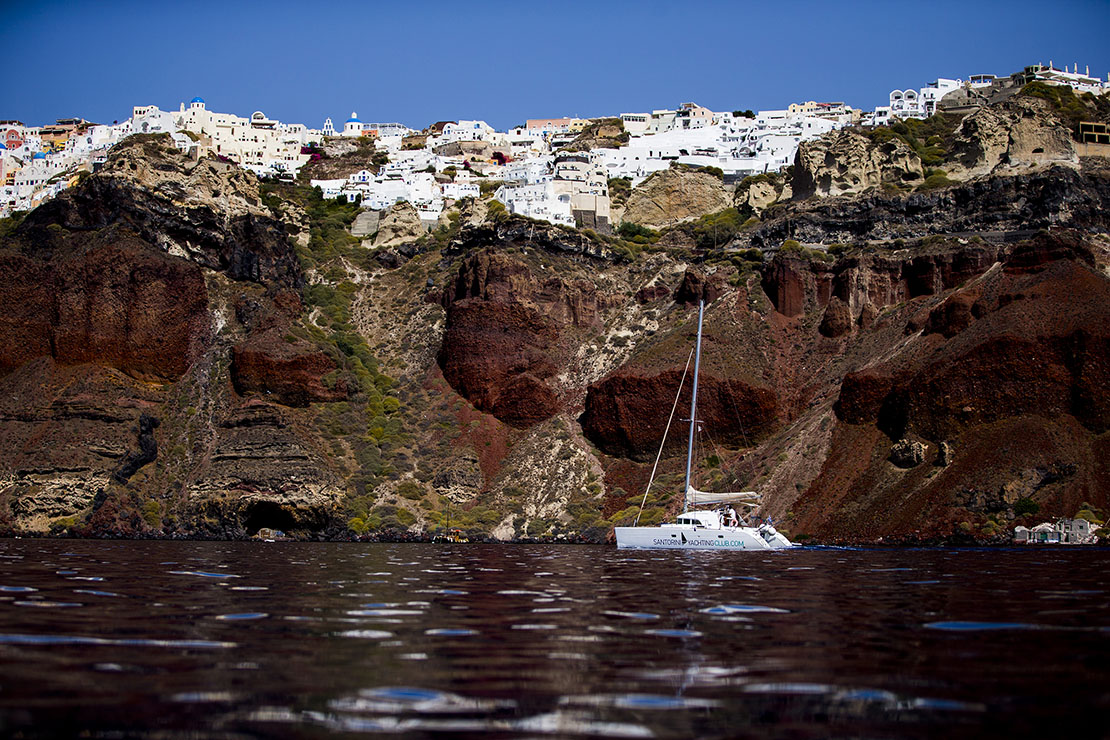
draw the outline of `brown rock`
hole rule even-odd
[[[550,349],[560,339],[557,324],[533,308],[518,304],[477,299],[466,299],[451,303],[447,330],[440,356],[440,365],[448,382],[475,406],[514,426],[529,426],[554,414],[560,407],[554,391],[545,381],[556,373],[557,367],[552,361]]]
[[[889,458],[896,466],[903,468],[912,468],[924,462],[925,454],[927,446],[915,440],[906,439],[902,439],[892,446]]]
[[[949,155],[954,161],[948,167],[950,176],[965,179],[1007,170],[1024,169],[1041,169],[1055,164],[1078,165],[1078,156],[1071,134],[1052,113],[1048,101],[1019,95],[1003,103],[982,108],[966,117],[956,131]]]
[[[382,214],[374,242],[374,248],[380,248],[400,245],[415,241],[425,234],[426,230],[420,220],[419,215],[412,203],[406,201],[395,204]]]
[[[624,221],[656,229],[695,219],[728,208],[731,204],[730,191],[724,186],[720,179],[711,174],[679,168],[673,168],[655,173],[634,189],[629,196],[623,217]]]
[[[682,374],[680,368],[655,375],[645,375],[623,369],[588,388],[582,423],[585,435],[606,453],[641,460],[651,459],[658,449]],[[777,421],[779,412],[776,394],[768,388],[706,374],[699,381],[698,416],[713,439],[727,444],[746,443],[766,433]],[[677,433],[669,441],[672,452],[685,443],[685,434]],[[688,379],[678,406],[689,408],[690,383]]]
[[[853,327],[853,322],[849,306],[837,297],[833,296],[827,306],[819,330],[823,335],[834,338],[850,333]]]
[[[674,298],[675,302],[690,305],[696,305],[703,300],[708,305],[714,301],[724,293],[726,284],[724,276],[718,272],[707,276],[699,271],[689,267],[684,274],[682,280],[675,291]]]
[[[61,363],[95,363],[112,366],[141,377],[176,379],[185,371],[210,332],[207,311],[207,291],[202,271],[197,265],[148,250],[132,239],[94,247],[72,256],[58,255],[46,260],[11,254],[0,254],[0,372],[8,371],[36,356],[48,355]]]
[[[671,295],[672,291],[663,284],[657,282],[643,287],[636,293],[636,301],[642,305],[644,305],[655,302]]]
[[[345,399],[349,393],[347,378],[338,376],[336,361],[316,347],[300,340],[286,341],[282,330],[275,328],[252,336],[232,349],[232,380],[237,392],[241,394],[259,393],[278,403],[291,406],[303,406],[316,401],[335,401]]]
[[[813,277],[806,261],[780,255],[776,255],[770,265],[764,272],[763,287],[778,312],[788,317],[798,316],[804,312],[806,295],[815,292]]]
[[[893,139],[877,144],[864,135],[848,130],[842,129],[800,145],[795,159],[792,186],[793,199],[800,200],[814,196],[825,197],[880,189],[884,183],[899,184],[921,182],[922,164],[916,153],[900,140]]]

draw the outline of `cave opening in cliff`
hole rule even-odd
[[[263,501],[251,503],[246,510],[243,522],[244,529],[251,535],[257,534],[260,529],[267,528],[275,530],[289,531],[297,527],[297,522],[292,513],[277,503]]]

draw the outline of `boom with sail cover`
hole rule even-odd
[[[722,504],[738,504],[752,506],[758,506],[761,502],[761,496],[754,492],[708,492],[699,490],[691,486],[687,490],[686,496],[690,506],[700,506]]]

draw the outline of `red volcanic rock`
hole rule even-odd
[[[707,276],[697,270],[687,269],[680,284],[676,289],[674,298],[675,302],[690,305],[697,305],[701,300],[707,304],[711,303],[723,294],[725,289],[725,281],[723,275],[717,273]]]
[[[889,374],[882,369],[869,369],[847,374],[842,381],[840,394],[835,406],[836,414],[839,419],[849,423],[864,423],[877,420],[883,404],[891,393],[893,381]]]
[[[1049,515],[1072,515],[1082,500],[1105,506],[1110,485],[1110,467],[1101,462],[1110,418],[1110,279],[1087,264],[1088,250],[1071,249],[1066,239],[1043,238],[1014,249],[1016,265],[1008,262],[948,297],[928,314],[925,334],[908,340],[899,351],[881,363],[845,376],[835,410],[839,421],[821,474],[795,507],[798,529],[833,540],[854,534],[859,537],[948,535],[957,521],[1008,509],[1019,496],[1035,497]],[[927,442],[926,461],[936,459],[942,442],[952,446],[937,475],[924,467],[898,472],[888,460],[893,443],[910,434]]]
[[[925,334],[940,333],[948,339],[967,329],[973,321],[985,313],[988,309],[981,300],[982,292],[978,285],[954,293],[929,313],[923,327]]]
[[[834,338],[842,336],[851,332],[853,326],[853,322],[850,307],[843,301],[834,296],[829,301],[822,319],[819,330],[822,335]]]
[[[469,298],[498,303],[518,303],[534,307],[540,314],[560,324],[572,324],[578,327],[596,327],[599,321],[598,311],[616,300],[610,297],[598,296],[595,284],[586,280],[567,281],[555,275],[537,276],[527,264],[510,255],[490,250],[482,250],[467,257],[460,266],[454,280],[445,288],[440,297],[443,306],[450,312],[452,304]]]
[[[939,441],[965,427],[1025,413],[1072,414],[1094,431],[1110,425],[1105,394],[1094,389],[1107,380],[1107,344],[1110,340],[1110,281],[1081,261],[1061,259],[1036,272],[1003,270],[949,297],[931,313],[922,339],[908,346],[906,354],[884,365],[845,377],[837,407],[840,418],[855,423],[880,421],[886,431],[899,437],[908,430]]]
[[[262,393],[270,400],[289,406],[303,406],[316,401],[338,401],[348,397],[347,379],[333,375],[338,367],[331,357],[314,346],[302,341],[286,342],[280,329],[275,328],[252,336],[232,349],[231,377],[236,390],[239,394]]]
[[[776,256],[764,274],[763,287],[778,312],[789,318],[802,314],[805,307],[805,297],[807,293],[807,278],[809,274],[806,261]]]
[[[183,374],[208,336],[207,292],[201,267],[123,241],[94,247],[80,253],[47,261],[14,254],[0,255],[0,371],[8,371],[37,356],[50,356],[60,363],[93,363],[115,367],[135,375],[174,380]]]
[[[559,401],[554,391],[545,381],[556,373],[557,368],[550,356],[551,347],[560,339],[557,325],[534,309],[520,304],[466,299],[450,305],[448,326],[440,357],[440,364],[446,379],[457,391],[477,407],[514,426],[527,426],[549,417],[559,409]]]
[[[643,305],[655,302],[669,296],[672,291],[665,286],[659,283],[654,284],[642,287],[636,294],[636,299],[639,304]]]
[[[513,426],[524,427],[548,418],[562,407],[559,396],[551,382],[567,351],[561,342],[565,329],[599,327],[599,311],[616,298],[599,296],[593,283],[586,280],[568,280],[552,275],[537,276],[528,264],[517,257],[484,249],[468,256],[439,298],[447,312],[447,329],[438,360],[446,380],[476,407]]]
[[[581,423],[586,436],[606,453],[643,460],[651,458],[657,452],[682,374],[681,370],[670,370],[656,375],[645,375],[627,371],[621,371],[589,387]],[[779,413],[776,395],[771,389],[703,374],[699,382],[698,417],[714,440],[723,443],[748,443],[767,432],[776,423]],[[685,439],[681,422],[673,422],[670,446],[678,448]],[[689,410],[690,381],[688,377],[678,408]]]

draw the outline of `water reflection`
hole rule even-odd
[[[1103,551],[881,551],[805,550],[771,555],[632,552],[596,547],[72,542],[0,541],[0,653],[5,669],[0,711],[2,733],[30,736],[187,733],[191,736],[359,733],[456,736],[757,737],[1029,735],[1032,730],[1065,727],[1075,712],[1110,709],[1110,602],[1102,578]],[[1015,656],[1037,656],[1036,672]]]

